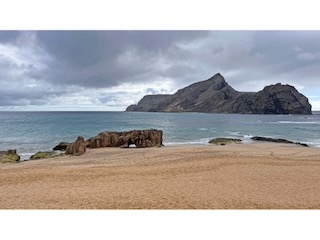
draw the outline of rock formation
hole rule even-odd
[[[19,162],[20,158],[21,157],[17,154],[15,148],[14,150],[0,151],[0,162],[5,163],[12,162],[10,163]]]
[[[163,132],[160,130],[152,129],[150,130],[136,130],[125,132],[103,132],[92,138],[88,140],[90,148],[111,147],[124,147],[126,148],[133,144],[138,148],[153,147],[161,147],[162,145]]]
[[[117,147],[127,148],[131,145],[135,145],[137,148],[156,147],[160,147],[164,145],[162,144],[163,138],[163,133],[161,130],[151,129],[149,130],[135,130],[124,132],[103,132],[94,137],[91,138],[85,141],[84,138],[79,136],[77,140],[73,143],[72,143],[67,146],[65,154],[70,155],[74,155],[78,156],[84,154],[87,148]]]
[[[60,154],[54,151],[42,152],[40,151],[36,153],[30,157],[30,160],[36,160],[40,159],[51,158],[59,156],[63,156],[65,154],[61,153],[63,154],[60,153]]]
[[[210,144],[223,145],[235,143],[239,143],[243,141],[241,139],[227,138],[215,138],[209,141]]]
[[[300,145],[306,147],[310,147],[307,144],[298,142],[293,142],[286,139],[277,139],[265,137],[255,136],[251,138],[252,140],[259,141],[272,142],[276,143],[280,143],[293,144]]]
[[[243,113],[266,114],[312,114],[310,105],[307,98],[296,90],[293,86],[280,84],[272,85],[266,87],[257,93],[239,92],[233,89],[225,80],[222,75],[218,73],[206,81],[198,82],[179,90],[173,95],[151,95],[146,96],[136,105],[130,105],[125,111],[160,112],[195,112],[218,113]]]
[[[57,150],[64,151],[66,150],[68,145],[70,145],[70,143],[66,142],[60,142],[58,145],[53,148],[53,150]]]
[[[86,142],[83,137],[79,136],[75,142],[70,144],[66,149],[66,150],[65,154],[69,155],[73,155],[77,156],[81,155],[86,152]]]

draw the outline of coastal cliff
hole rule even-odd
[[[293,86],[278,84],[267,86],[262,90],[256,93],[252,92],[238,92],[230,86],[228,84],[220,73],[218,73],[207,80],[195,83],[179,90],[174,95],[147,95],[142,98],[137,105],[130,105],[125,111],[156,112],[194,112],[217,113],[234,113],[271,114],[312,114],[311,107],[307,98],[296,90]]]

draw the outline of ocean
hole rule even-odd
[[[163,130],[164,136],[164,145],[190,144],[207,144],[210,139],[218,137],[229,137],[242,139],[244,143],[252,143],[251,136],[260,136],[276,138],[283,138],[308,144],[314,147],[320,147],[320,112],[317,112],[313,115],[262,115],[240,114],[219,114],[197,113],[153,113],[131,112],[0,112],[0,151],[11,149],[16,149],[22,159],[27,159],[33,154],[38,151],[50,151],[54,146],[63,141],[68,142],[74,141],[78,136],[82,136],[86,139],[94,136],[103,131],[126,131],[136,129],[149,129],[153,128]]]

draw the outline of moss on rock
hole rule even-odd
[[[10,162],[12,163],[19,162],[20,158],[21,157],[17,154],[15,148],[14,150],[0,151],[0,162],[4,163],[8,163]]]
[[[36,153],[30,157],[30,160],[34,160],[41,159],[50,158],[63,155],[64,154],[58,154],[54,151],[46,152],[42,152],[40,151]]]

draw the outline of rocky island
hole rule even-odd
[[[311,106],[307,98],[296,90],[294,86],[278,84],[267,86],[262,90],[258,92],[241,92],[237,91],[230,86],[228,84],[220,73],[218,73],[207,80],[195,83],[179,90],[174,95],[147,95],[142,98],[137,105],[129,105],[125,111],[156,112],[193,112],[216,113],[232,113],[255,114],[312,114]]]

